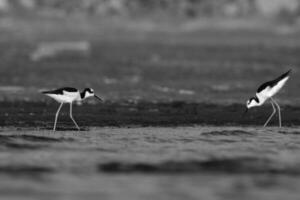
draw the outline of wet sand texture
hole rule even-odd
[[[2,129],[0,142],[1,156],[0,168],[1,188],[0,197],[4,199],[48,199],[54,197],[58,199],[122,199],[126,200],[149,199],[182,199],[195,200],[200,198],[209,199],[250,199],[254,197],[259,200],[280,199],[299,199],[300,149],[300,132],[298,128],[284,128],[280,130],[275,128],[206,127],[152,128],[93,128],[89,131],[59,131],[54,133],[50,131],[39,131]]]
[[[138,103],[122,102],[107,102],[103,104],[94,104],[96,105],[85,104],[81,106],[74,106],[73,115],[81,127],[86,130],[93,126],[101,127],[106,126],[167,126],[214,125],[218,126],[227,125],[253,125],[262,126],[272,111],[272,107],[267,104],[264,106],[250,110],[246,116],[242,116],[246,105],[238,104],[226,105],[198,103],[188,103],[180,101],[175,102],[161,103],[142,102]],[[54,102],[49,104],[41,102],[2,102],[0,105],[0,126],[28,127],[32,128],[53,129],[54,118],[58,105]],[[300,124],[300,109],[296,106],[282,106],[282,118],[284,126],[292,126]],[[58,129],[63,130],[72,130],[74,127],[69,117],[69,106],[64,106],[58,120]],[[274,116],[273,120],[270,123],[271,126],[278,126],[278,117]]]

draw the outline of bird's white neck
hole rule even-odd
[[[87,92],[83,91],[80,93],[80,99],[81,101],[85,99],[86,97],[86,93]]]
[[[258,106],[262,106],[260,105],[264,104],[264,102],[269,98],[261,95],[256,95],[256,96],[258,100],[258,104],[257,102]]]

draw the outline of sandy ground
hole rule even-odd
[[[78,132],[66,131],[60,132],[28,130],[15,130],[7,128],[1,130],[0,155],[1,198],[10,199],[115,199],[248,199],[299,199],[299,171],[300,159],[299,155],[300,133],[298,128],[271,128],[263,129],[259,127],[248,128],[236,127],[196,127],[150,128],[92,128],[88,131]]]

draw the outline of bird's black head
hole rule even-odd
[[[245,115],[249,109],[253,107],[258,106],[260,104],[259,99],[255,96],[256,97],[252,97],[247,100],[246,105],[246,109],[244,113]]]
[[[86,88],[85,87],[84,92],[86,92],[90,94],[94,94],[94,90],[91,88]]]
[[[253,97],[249,98],[250,99],[246,102],[246,106],[248,110],[249,109],[251,108],[259,105],[259,99],[256,97]]]
[[[83,91],[81,96],[83,100],[84,99],[90,97],[94,97],[100,100],[101,101],[103,101],[101,98],[96,95],[95,94],[93,89],[91,88],[85,88]]]

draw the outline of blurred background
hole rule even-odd
[[[17,100],[38,101],[45,100],[37,93],[40,89],[70,86],[79,88],[92,87],[103,97],[112,101],[128,100],[137,101],[171,101],[176,100],[221,103],[243,103],[248,96],[252,95],[261,82],[271,79],[291,68],[296,72],[299,61],[300,0],[130,0],[0,0],[0,99],[5,100]],[[283,93],[287,97],[280,101],[289,104],[297,103],[300,96],[291,90],[299,88],[300,82],[294,78]]]

